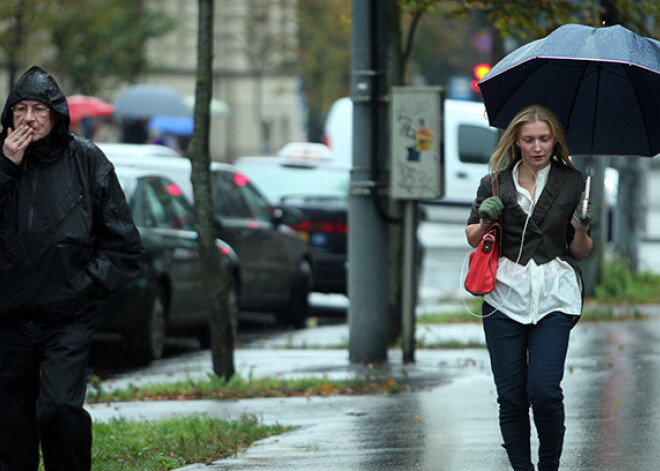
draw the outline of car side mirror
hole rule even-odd
[[[420,222],[428,221],[429,219],[428,214],[428,210],[424,207],[420,205],[418,207],[418,217]]]
[[[219,235],[224,229],[224,224],[221,217],[217,216],[214,216],[214,226],[217,234]]]
[[[277,225],[281,224],[286,225],[293,225],[301,222],[304,218],[302,211],[296,208],[276,207],[273,211],[273,222]]]

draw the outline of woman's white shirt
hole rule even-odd
[[[525,324],[535,324],[548,314],[557,311],[572,315],[580,315],[582,302],[580,282],[572,266],[558,257],[549,262],[539,265],[532,259],[524,266],[502,256],[499,259],[495,288],[491,293],[484,295],[484,300],[501,312],[516,321]],[[517,202],[527,215],[528,220],[544,188],[551,169],[551,164],[538,172],[534,196],[526,189],[519,185],[519,161],[513,169],[513,176],[517,197]],[[527,224],[526,222],[521,248],[524,240]],[[520,249],[518,261],[522,252]]]

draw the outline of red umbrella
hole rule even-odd
[[[115,106],[112,104],[98,97],[81,95],[73,95],[67,98],[67,102],[69,107],[71,126],[76,127],[84,117],[98,117],[112,115],[115,111]]]

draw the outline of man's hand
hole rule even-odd
[[[20,165],[24,157],[26,148],[32,142],[33,128],[25,124],[24,124],[13,130],[12,128],[8,128],[8,134],[4,142],[2,150],[5,156],[17,165]]]
[[[504,206],[500,198],[496,196],[490,196],[483,201],[479,207],[478,212],[479,217],[486,223],[491,223],[497,220],[500,216],[502,212]]]

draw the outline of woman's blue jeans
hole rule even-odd
[[[482,310],[484,315],[494,314],[482,319],[498,396],[500,428],[510,463],[515,471],[533,471],[530,448],[530,432],[529,409],[531,404],[539,441],[539,471],[558,471],[565,430],[565,416],[562,390],[560,384],[563,376],[570,331],[575,323],[575,317],[558,312],[550,314],[534,325],[526,325],[514,321],[484,302]]]

